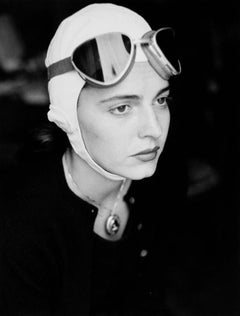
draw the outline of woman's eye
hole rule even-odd
[[[169,96],[160,96],[162,97],[158,97],[157,100],[158,104],[162,106],[168,106],[169,101],[170,103],[171,97]]]
[[[167,97],[159,97],[157,100],[160,105],[165,105],[163,104],[167,103]]]
[[[130,111],[130,107],[131,106],[127,105],[123,104],[125,105],[121,105],[114,108],[109,111],[114,114],[119,115],[125,114]]]

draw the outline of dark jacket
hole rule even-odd
[[[7,201],[1,215],[1,245],[0,254],[1,258],[0,273],[0,315],[91,315],[92,294],[94,289],[93,281],[94,263],[96,257],[94,246],[96,237],[93,232],[93,226],[97,210],[89,204],[81,200],[70,191],[65,181],[61,159],[48,163],[25,169],[19,178],[19,184],[15,194],[11,193],[11,201]],[[173,218],[176,206],[180,207],[182,190],[178,186],[179,180],[178,175],[167,171],[163,167],[151,178],[133,182],[125,199],[129,206],[131,215],[124,236],[126,240],[122,257],[115,262],[119,265],[119,274],[115,273],[117,285],[113,297],[105,297],[108,301],[116,300],[115,312],[122,309],[122,315],[168,315],[164,305],[167,270],[169,263],[174,260],[174,250],[170,245],[175,237],[175,233]],[[107,279],[112,277],[107,275]]]

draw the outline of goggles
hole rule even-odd
[[[149,31],[143,35],[141,39],[133,40],[128,36],[120,32],[114,32],[102,34],[79,45],[73,52],[71,56],[52,64],[48,68],[48,80],[54,77],[65,73],[75,69],[83,79],[90,84],[103,87],[114,85],[122,80],[129,72],[135,61],[137,46],[140,45],[150,64],[164,80],[168,80],[170,76],[177,75],[181,72],[181,66],[176,54],[173,29],[169,27],[165,27],[155,31]]]

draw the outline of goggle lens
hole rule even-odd
[[[120,33],[116,32],[114,33],[110,33],[97,36],[93,39],[89,40],[81,45],[74,51],[73,55],[72,60],[76,68],[81,74],[87,78],[93,79],[97,82],[105,83],[109,83],[113,82],[124,74],[130,63],[133,51],[133,46],[131,41],[129,37]]]
[[[180,66],[179,61],[177,57],[177,53],[176,44],[174,36],[174,32],[171,28],[167,28],[162,31],[161,30],[156,33],[155,34],[155,38],[157,46],[160,47],[165,57],[175,69],[178,72],[180,72]]]

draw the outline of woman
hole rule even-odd
[[[17,194],[17,206],[8,211],[2,249],[1,296],[2,315],[167,315],[164,305],[164,279],[162,274],[166,233],[163,214],[172,208],[167,192],[173,191],[174,184],[169,172],[167,178],[164,167],[156,172],[157,164],[165,145],[170,121],[169,101],[170,97],[169,77],[180,73],[180,65],[174,54],[172,28],[163,28],[155,32],[141,16],[126,8],[110,4],[95,4],[86,7],[62,22],[50,44],[46,60],[49,78],[50,110],[47,117],[67,134],[70,145],[61,158],[52,163],[50,167],[42,166],[40,172],[33,171]],[[165,49],[169,56],[164,55]]]

